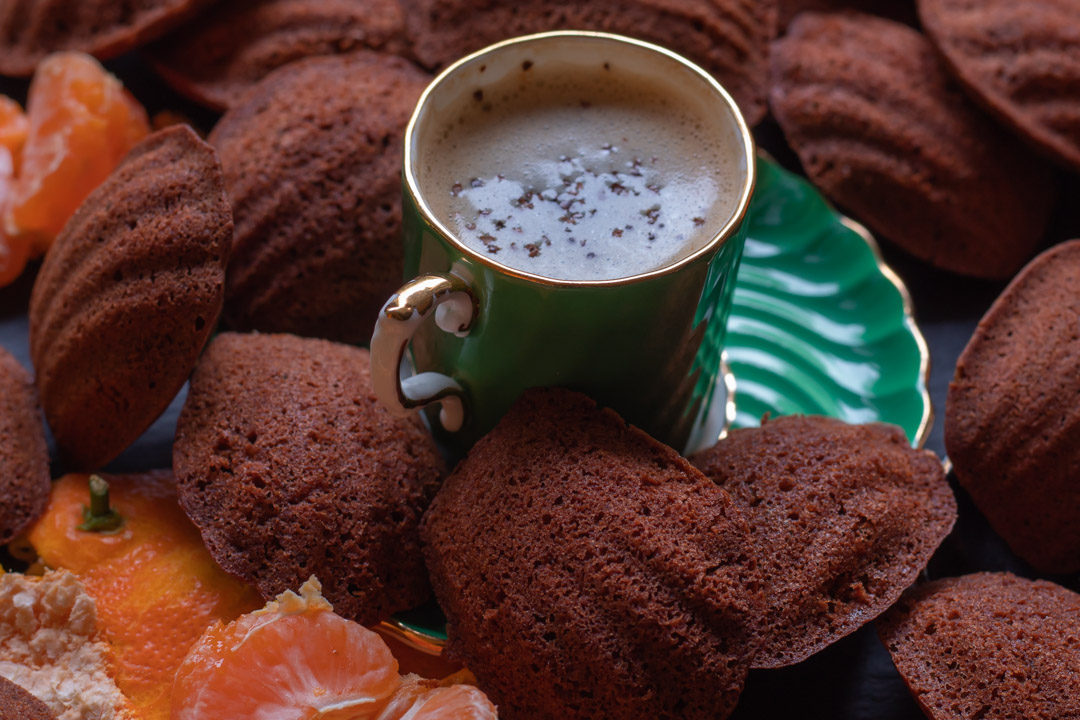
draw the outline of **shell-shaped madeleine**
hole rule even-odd
[[[402,58],[361,50],[352,54],[309,58],[289,64],[270,74],[220,120],[209,137],[221,157],[236,226],[233,253],[229,268],[225,317],[235,328],[313,336],[357,344],[368,343],[380,308],[401,283],[403,256],[401,240],[401,173],[404,129],[413,108],[430,78]]]
[[[627,35],[670,48],[693,61],[715,76],[734,98],[749,124],[754,125],[765,116],[768,67],[768,44],[776,34],[778,0],[634,0],[627,2],[607,0],[569,4],[560,0],[404,0],[406,29],[414,54],[421,63],[432,69],[442,67],[469,53],[493,43],[516,36],[554,30],[595,30]]]
[[[753,667],[780,667],[797,663],[844,637],[885,611],[914,582],[955,522],[957,508],[939,459],[931,452],[912,448],[900,427],[882,424],[850,425],[830,417],[792,416],[770,420],[760,427],[735,430],[717,445],[693,457],[691,462],[729,494],[747,518],[764,579],[767,610],[754,619],[760,648]]]
[[[224,276],[233,226],[217,154],[187,126],[176,126],[151,135],[133,149],[110,177],[89,196],[58,236],[37,277],[30,303],[30,344],[42,406],[61,450],[82,470],[98,469],[125,449],[161,414],[186,380],[219,315],[224,298]]]
[[[48,451],[36,391],[31,377],[14,357],[0,347],[0,497],[4,498],[0,510],[0,544],[8,542],[25,530],[45,509],[51,488]]]
[[[443,464],[431,435],[417,418],[394,418],[376,398],[370,382],[368,351],[319,339],[287,335],[222,333],[213,340],[200,360],[178,423],[173,455],[180,504],[200,531],[211,555],[225,571],[254,585],[267,600],[313,576],[325,578],[324,591],[337,613],[363,623],[375,623],[396,612],[416,607],[431,597],[417,531],[421,517],[443,474]]]
[[[1035,259],[1012,281],[986,313],[960,357],[948,392],[945,421],[945,444],[959,480],[992,525],[1016,553],[1043,572],[1072,572],[1080,570],[1080,239],[1053,246]]]
[[[740,692],[754,648],[749,642],[752,620],[763,608],[746,522],[729,497],[674,452],[582,395],[564,390],[527,390],[492,432],[478,442],[441,488],[423,521],[422,537],[433,586],[448,619],[448,653],[472,669],[489,696],[508,717],[713,720],[728,717]]]
[[[1055,193],[1049,168],[1020,143],[979,112],[951,82],[933,46],[915,30],[895,22],[866,15],[809,13],[798,16],[785,36],[773,44],[770,107],[812,181],[830,197],[876,231],[919,258],[950,271],[985,278],[1007,278],[1017,271],[1040,245]]]
[[[49,53],[61,50],[75,50],[85,52],[101,59],[111,58],[149,42],[180,23],[213,0],[128,0],[121,2],[110,0],[4,0],[0,5],[0,74],[22,76],[32,74],[38,62]]]
[[[926,32],[941,52],[957,80],[985,107],[1052,158],[1080,171],[1080,0],[919,0],[919,14]]]
[[[1008,573],[979,573],[927,583],[910,591],[878,623],[878,634],[910,691],[929,720],[951,720],[985,718],[1066,720],[1080,717],[1080,642],[1076,641],[1080,620],[1080,595],[1051,582],[1027,580]]]
[[[304,57],[345,53],[364,48],[394,52],[404,50],[404,20],[398,0],[224,0],[196,20],[156,44],[150,51],[157,69],[174,88],[197,101],[218,110],[237,105],[248,89],[276,68]]]

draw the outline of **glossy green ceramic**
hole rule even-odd
[[[822,414],[853,422],[886,421],[903,427],[913,444],[923,444],[932,416],[927,384],[930,353],[913,317],[909,294],[897,276],[883,262],[873,237],[861,226],[837,213],[805,179],[786,171],[767,159],[758,159],[759,178],[748,221],[748,233],[742,265],[737,278],[726,343],[728,361],[735,378],[735,427],[756,426],[763,415]]]
[[[885,421],[901,426],[915,445],[922,445],[933,417],[927,386],[930,353],[913,317],[909,295],[899,278],[882,261],[876,244],[867,230],[836,212],[807,181],[760,157],[756,190],[746,222],[747,235],[742,263],[737,275],[726,341],[728,363],[735,379],[735,427],[757,425],[764,414],[818,413],[856,422]],[[404,640],[430,652],[445,642],[445,630],[436,604],[397,616],[393,628]],[[718,373],[717,392],[723,393],[723,373]]]

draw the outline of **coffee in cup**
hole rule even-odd
[[[457,98],[419,140],[418,180],[427,190],[429,207],[464,245],[498,263],[539,276],[573,281],[622,279],[665,267],[705,246],[735,213],[744,187],[743,140],[728,118],[718,117],[711,99],[702,98],[698,88],[651,81],[617,63],[599,63],[585,69],[548,59],[541,63],[527,61],[494,83]]]

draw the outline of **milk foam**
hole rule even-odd
[[[683,89],[662,87],[599,64],[594,71],[558,72],[533,66],[463,98],[445,111],[425,139],[419,166],[419,179],[430,208],[465,245],[499,263],[545,277],[568,280],[603,280],[632,276],[665,267],[705,246],[734,214],[744,184],[743,146],[731,122],[709,117],[702,103]]]

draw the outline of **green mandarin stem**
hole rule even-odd
[[[102,533],[115,532],[123,526],[124,518],[114,509],[110,508],[109,489],[108,481],[98,475],[91,475],[89,479],[90,505],[83,508],[83,523],[79,525],[78,529],[89,532],[98,532]]]

